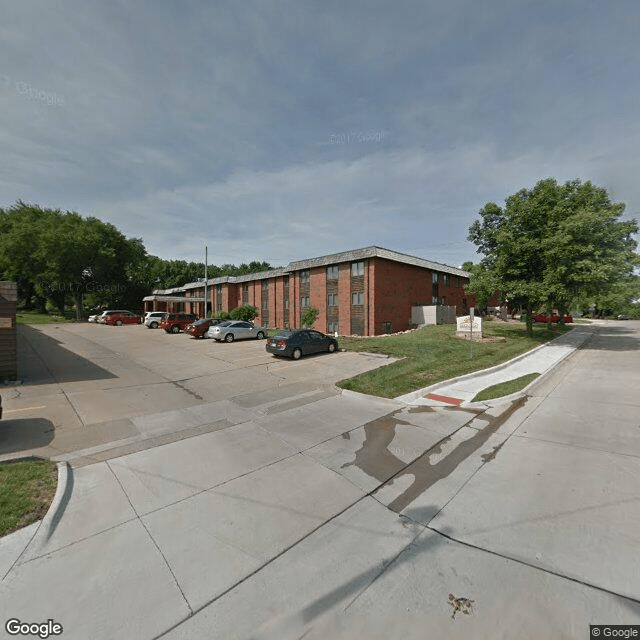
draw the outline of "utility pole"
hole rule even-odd
[[[207,285],[208,258],[208,247],[205,246],[205,270],[204,293],[204,318],[207,319],[207,299],[208,301],[207,292],[208,292]]]

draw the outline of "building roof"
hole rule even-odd
[[[289,271],[295,271],[303,269],[334,264],[361,260],[369,258],[376,257],[421,267],[436,271],[465,277],[469,277],[469,273],[461,269],[390,250],[375,246],[369,246],[369,247],[292,262],[287,267]]]
[[[469,277],[469,272],[450,266],[375,246],[368,247],[291,262],[285,267],[238,276],[224,276],[207,280],[207,287],[223,283],[239,283],[270,278],[290,274],[296,271],[346,262],[352,262],[374,257],[380,258],[411,265],[439,272],[465,277]],[[192,289],[204,287],[204,278],[200,281],[185,284],[181,287],[165,290],[154,290],[153,295],[173,295]]]

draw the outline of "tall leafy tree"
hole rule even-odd
[[[506,199],[504,208],[488,202],[479,213],[481,219],[471,225],[468,238],[484,256],[481,262],[482,278],[471,279],[468,291],[481,290],[487,281],[493,282],[510,304],[517,300],[527,311],[527,331],[532,332],[532,311],[537,306],[556,307],[563,312],[578,297],[602,295],[631,274],[635,265],[639,264],[634,235],[638,232],[637,220],[621,220],[625,204],[612,203],[605,189],[575,179],[560,186],[553,178],[539,181],[532,189],[523,189]]]

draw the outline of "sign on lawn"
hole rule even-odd
[[[471,334],[472,333],[479,338],[482,333],[482,320],[480,316],[463,316],[457,318],[457,334]],[[468,337],[467,335],[463,337]]]

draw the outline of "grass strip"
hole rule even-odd
[[[73,321],[73,319],[64,317],[59,315],[49,314],[43,314],[36,311],[27,311],[21,310],[16,315],[16,325],[28,325],[51,324],[68,323]]]
[[[539,373],[535,372],[504,382],[496,384],[486,388],[477,394],[472,400],[472,402],[489,400],[509,395],[523,389],[540,375]]]
[[[369,338],[359,337],[340,337],[340,347],[352,351],[386,354],[401,360],[337,383],[339,387],[371,395],[392,398],[452,378],[491,367],[509,360],[568,331],[569,327],[560,325],[549,331],[546,325],[535,325],[531,337],[527,334],[524,324],[517,322],[506,322],[492,321],[483,323],[483,334],[485,338],[505,339],[495,342],[470,343],[455,336],[456,325],[438,325],[430,326],[405,334]]]
[[[0,537],[12,532],[43,518],[52,502],[57,486],[57,464],[48,460],[38,460],[34,459],[0,463]]]

